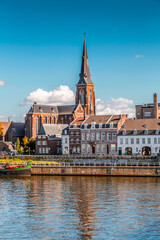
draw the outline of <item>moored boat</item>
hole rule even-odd
[[[31,166],[29,165],[25,166],[25,165],[20,166],[22,165],[13,166],[8,165],[0,167],[0,176],[30,176],[31,174]]]

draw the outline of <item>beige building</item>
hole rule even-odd
[[[136,119],[145,119],[156,118],[156,119],[160,118],[160,103],[158,103],[158,97],[156,93],[153,96],[153,103],[146,104],[142,105],[137,105],[135,106],[136,110]]]

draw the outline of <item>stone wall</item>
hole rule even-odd
[[[32,175],[66,175],[93,176],[143,176],[147,176],[151,177],[160,176],[160,167],[142,166],[134,166],[136,167],[130,166],[124,166],[126,167],[118,166],[109,166],[101,167],[93,166],[95,167],[71,166],[70,167],[64,166],[33,166],[31,171]]]

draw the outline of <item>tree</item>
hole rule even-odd
[[[21,146],[19,138],[17,138],[16,145],[16,150],[20,153],[22,153],[22,146]]]
[[[1,121],[0,123],[0,136],[4,135],[3,134],[3,129]]]
[[[30,138],[29,141],[29,145],[28,145],[30,149],[30,150],[31,155],[34,151],[35,153],[35,138]]]
[[[28,138],[25,136],[22,140],[23,145],[23,149],[24,153],[28,153],[28,149],[29,143]]]

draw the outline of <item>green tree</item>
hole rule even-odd
[[[28,138],[25,136],[22,140],[23,147],[23,151],[24,153],[28,153],[29,143]]]
[[[16,145],[16,150],[20,153],[24,152],[23,151],[23,147],[21,146],[19,138],[17,138]]]

